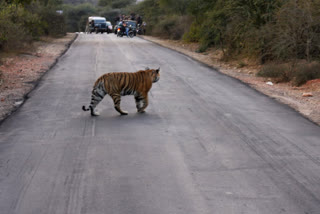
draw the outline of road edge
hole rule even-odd
[[[24,94],[22,99],[23,99],[21,104],[17,106],[15,106],[11,109],[9,109],[8,113],[1,119],[0,117],[0,126],[9,118],[17,112],[24,104],[30,97],[29,95],[37,88],[45,75],[48,74],[51,69],[57,64],[59,60],[69,49],[74,42],[78,37],[78,34],[75,34],[73,38],[68,42],[66,43],[65,48],[54,60],[42,74],[33,82],[32,81],[32,86],[29,91],[28,91]]]
[[[222,72],[219,66],[216,66],[208,64],[188,54],[188,50],[185,51],[187,52],[183,52],[168,45],[168,46],[164,45],[153,40],[149,39],[142,35],[137,36],[144,40],[148,41],[152,43],[171,50],[181,54],[190,58],[201,64],[213,69],[223,75],[225,75],[236,80],[254,90],[262,95],[270,98],[274,100],[280,104],[285,106],[297,113],[300,116],[304,118],[310,122],[318,126],[320,126],[319,122],[313,120],[312,118],[300,111],[299,107],[297,106],[292,102],[290,102],[284,98],[277,96],[278,95],[273,96],[264,92],[263,90],[258,88],[251,84],[241,79],[224,72]]]

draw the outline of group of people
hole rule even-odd
[[[134,13],[129,14],[131,15],[127,15],[121,14],[115,18],[115,21],[116,23],[121,21],[128,20],[136,21],[138,25],[142,25],[143,21],[142,22],[142,18],[138,13],[137,15]]]
[[[122,15],[117,16],[115,20],[117,24],[118,23],[120,24],[118,25],[122,33],[128,36],[130,28],[126,22],[127,20],[136,21],[138,29],[140,29],[143,34],[145,33],[145,31],[146,23],[144,22],[143,21],[141,16],[140,15],[136,15],[133,13],[131,13],[130,16]]]

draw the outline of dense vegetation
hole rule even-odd
[[[86,22],[89,16],[101,16],[114,23],[115,18],[127,10],[124,9],[134,4],[137,0],[98,0],[98,6],[87,2],[75,5],[67,4],[62,5],[62,8],[67,21],[67,31],[72,32],[80,32],[85,30]]]
[[[147,32],[154,35],[175,39],[182,39],[189,42],[200,42],[199,52],[205,51],[210,47],[219,48],[223,50],[225,59],[240,57],[248,57],[256,59],[263,64],[267,62],[289,63],[289,70],[285,69],[288,74],[282,81],[294,80],[297,85],[301,84],[305,81],[295,81],[301,77],[301,73],[296,64],[299,60],[300,68],[302,60],[307,63],[303,70],[308,73],[309,79],[320,75],[319,66],[309,63],[319,60],[320,46],[320,0],[146,0],[132,7],[136,12],[143,15],[148,24]],[[268,72],[261,71],[260,76],[268,76]],[[273,68],[277,66],[274,63]]]
[[[121,14],[139,14],[147,24],[146,32],[151,35],[190,42],[196,42],[200,43],[199,52],[205,51],[210,47],[219,48],[224,52],[224,59],[249,57],[258,61],[263,64],[272,62],[273,65],[265,67],[258,75],[263,76],[271,76],[278,75],[277,80],[282,81],[294,81],[301,85],[304,81],[297,81],[301,73],[301,68],[305,72],[309,72],[306,79],[320,76],[318,66],[320,50],[320,0],[145,0],[138,3],[134,0],[6,0],[0,4],[0,50],[21,45],[23,41],[28,41],[36,39],[43,35],[62,35],[66,31],[71,32],[84,31],[88,16],[102,16],[114,23],[115,18]],[[58,14],[55,10],[63,10],[63,15]],[[306,66],[301,66],[301,61],[305,62]],[[78,3],[80,4],[67,4],[68,2]],[[277,67],[278,63],[285,64]]]
[[[57,6],[63,2],[59,0],[39,0],[35,1],[31,0],[6,0],[0,2],[0,50],[9,50],[22,48],[25,44],[38,39],[43,35],[58,36],[65,35],[65,18],[56,12]]]

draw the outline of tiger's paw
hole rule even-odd
[[[138,113],[145,113],[145,110],[137,110]]]
[[[100,115],[98,111],[96,110],[91,106],[89,106],[89,107],[91,111],[91,116],[99,116]]]
[[[127,111],[123,111],[119,114],[124,115],[128,115],[128,112]]]
[[[97,111],[92,111],[91,114],[93,116],[99,116],[101,114]]]

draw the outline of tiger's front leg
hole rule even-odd
[[[129,113],[126,111],[121,110],[120,106],[121,98],[120,94],[113,94],[109,96],[113,97],[112,98],[114,102],[114,108],[122,115],[126,115]]]
[[[148,104],[148,95],[146,94],[145,96],[141,96],[142,100],[141,98],[142,104],[143,104],[141,108],[140,109],[140,105],[139,104],[139,109],[137,106],[138,109],[139,114],[140,113],[144,113],[146,108],[147,108]]]
[[[139,95],[135,95],[135,100],[137,111],[139,112],[140,107],[141,109],[141,103],[142,105],[141,101],[143,100],[143,97]]]

